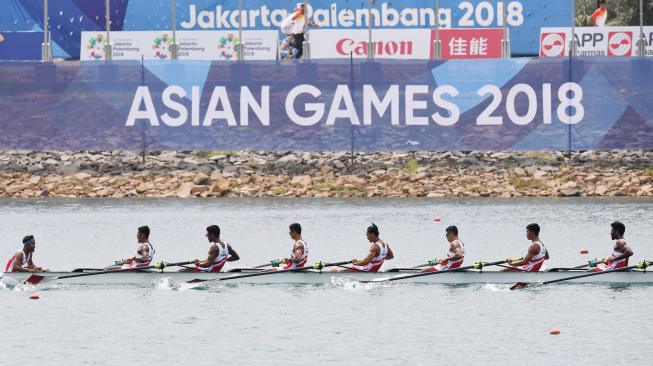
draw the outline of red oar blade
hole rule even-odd
[[[24,284],[36,285],[37,284],[41,282],[45,277],[46,276],[38,275],[31,275],[25,280]]]
[[[530,284],[526,282],[519,282],[510,287],[510,291],[511,290],[521,289],[526,287]]]

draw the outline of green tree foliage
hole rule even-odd
[[[607,0],[608,12],[607,26],[639,26],[640,22],[639,9],[639,0]],[[576,26],[592,26],[591,20],[591,16],[598,6],[598,0],[577,0]],[[643,0],[644,25],[653,25],[653,0]]]

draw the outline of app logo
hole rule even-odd
[[[632,32],[609,32],[608,37],[608,56],[631,56],[632,51],[633,37]]]
[[[565,33],[543,33],[541,37],[541,44],[540,57],[563,57],[565,48],[566,37]]]

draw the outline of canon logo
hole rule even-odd
[[[375,56],[381,56],[408,55],[412,55],[413,51],[413,45],[412,41],[376,41],[374,45],[375,50],[374,51]],[[355,41],[349,38],[343,38],[336,43],[336,52],[341,55],[348,56],[351,52],[355,56],[366,56],[368,47],[366,41]]]

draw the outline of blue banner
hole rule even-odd
[[[41,60],[41,45],[43,41],[44,33],[42,32],[0,32],[0,60]]]
[[[251,62],[242,63],[154,61],[150,62],[80,63],[73,62],[52,64],[0,62],[0,149],[75,150],[234,150],[365,151],[518,150],[653,149],[653,59],[579,58],[571,62],[567,59],[531,59],[429,62],[425,61],[377,62],[321,61],[302,63]]]
[[[447,28],[477,28],[500,27],[505,23],[510,27],[513,55],[538,55],[540,27],[562,27],[571,25],[571,8],[569,0],[515,0],[511,1],[493,0],[439,0],[439,12],[436,17],[433,0],[376,0],[371,3],[373,28],[434,28],[437,17],[441,26]],[[50,24],[53,42],[61,48],[55,49],[55,56],[79,57],[80,31],[96,31],[104,29],[104,0],[49,0]],[[111,30],[168,30],[172,28],[171,0],[111,0]],[[237,29],[239,23],[238,0],[176,0],[177,29]],[[311,0],[308,7],[313,19],[321,28],[352,29],[368,27],[367,0]],[[43,25],[43,0],[3,0],[0,4],[0,30],[14,31],[35,30]],[[245,0],[243,4],[244,17],[243,22],[244,29],[280,29],[280,25],[288,12],[293,10],[301,0],[268,1],[264,0]]]

